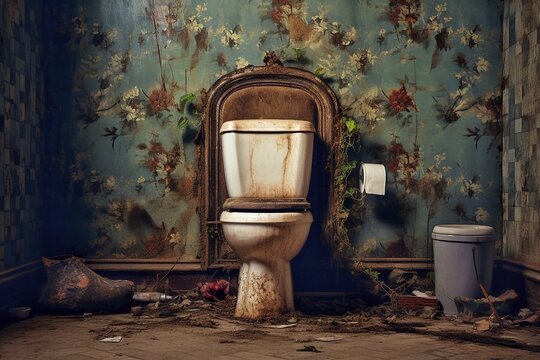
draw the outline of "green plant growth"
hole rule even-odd
[[[384,293],[389,300],[393,308],[397,309],[398,305],[397,298],[398,300],[399,293],[387,285],[384,281],[380,279],[380,272],[377,271],[365,265],[360,261],[357,260],[353,263],[352,268],[353,273],[361,273],[368,276]]]
[[[198,116],[194,118],[193,116],[186,114],[187,105],[195,100],[196,95],[192,93],[188,93],[180,97],[177,108],[178,112],[183,115],[181,115],[177,122],[177,128],[180,130],[184,130],[190,126],[194,127],[198,127],[200,124],[200,120]]]
[[[349,210],[346,204],[348,199],[362,202],[363,198],[356,186],[349,186],[349,177],[357,167],[358,163],[354,160],[349,160],[349,153],[358,150],[357,147],[361,127],[358,119],[350,116],[342,116],[338,125],[338,134],[337,139],[333,144],[331,164],[335,169],[334,174],[332,194],[333,200],[329,210],[330,214],[326,228],[329,239],[329,244],[333,251],[334,259],[345,263],[353,252],[352,245],[350,241],[346,224],[349,217]]]

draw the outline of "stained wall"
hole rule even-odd
[[[502,4],[491,0],[470,1],[374,0],[370,1],[260,0],[244,2],[204,1],[77,1],[57,0],[47,8],[47,123],[46,134],[47,188],[46,235],[48,252],[72,252],[86,257],[196,260],[199,255],[200,219],[197,211],[199,191],[195,139],[200,127],[200,92],[223,74],[248,65],[261,65],[265,51],[275,51],[285,65],[310,70],[326,81],[338,95],[343,111],[343,123],[356,139],[350,152],[349,189],[358,185],[358,166],[361,161],[384,163],[388,172],[387,196],[381,198],[352,196],[346,203],[347,225],[355,247],[353,256],[384,257],[422,257],[431,255],[429,234],[434,224],[453,222],[492,224],[501,235],[502,66],[501,31]]]

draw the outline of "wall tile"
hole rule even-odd
[[[537,78],[540,73],[538,18],[539,6],[537,1],[514,0],[516,1],[505,1],[505,13],[503,17],[503,29],[508,28],[510,43],[515,43],[516,48],[521,48],[521,68],[513,68],[508,66],[509,71],[510,87],[516,86],[514,106],[509,98],[508,103],[503,103],[503,112],[508,112],[509,118],[513,117],[515,121],[510,124],[508,134],[508,141],[503,141],[503,159],[508,159],[508,176],[512,177],[507,181],[503,181],[503,198],[508,194],[509,201],[504,203],[504,214],[508,213],[508,219],[513,221],[504,221],[504,256],[514,259],[537,264],[540,264],[540,247],[536,246],[540,234],[538,223],[540,208],[538,203],[540,186],[540,163],[537,147],[540,136],[540,108],[538,98],[540,91],[540,83]],[[510,53],[510,48],[504,50],[503,59],[509,59]],[[510,90],[509,97],[514,96]]]
[[[0,164],[2,168],[0,182],[0,236],[3,249],[0,253],[0,271],[37,259],[42,249],[41,217],[27,218],[27,211],[31,210],[41,215],[39,202],[32,206],[26,206],[31,200],[41,196],[39,178],[27,179],[25,169],[40,174],[39,159],[42,155],[41,144],[32,148],[29,145],[31,141],[36,141],[29,132],[31,124],[41,127],[43,95],[40,91],[30,96],[30,83],[43,83],[41,61],[35,61],[41,58],[42,34],[42,1],[16,1],[0,0],[0,9],[11,9],[0,13],[0,19],[2,23],[1,33],[3,46],[0,50],[0,89]],[[32,11],[27,11],[26,6],[35,7]],[[39,107],[33,106],[37,102]]]

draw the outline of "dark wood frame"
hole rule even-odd
[[[273,56],[265,58],[266,66],[255,67],[251,66],[226,74],[214,83],[204,97],[204,122],[202,132],[201,147],[202,192],[200,207],[201,223],[201,258],[204,268],[218,268],[237,267],[236,261],[221,259],[220,248],[221,241],[225,241],[219,227],[219,218],[225,196],[225,186],[221,161],[221,152],[219,134],[219,130],[223,120],[221,110],[221,106],[228,97],[237,90],[260,86],[272,86],[302,90],[312,98],[317,108],[317,121],[315,125],[318,137],[323,143],[324,147],[328,149],[327,184],[329,205],[333,202],[332,183],[334,178],[333,155],[331,150],[333,141],[339,130],[338,119],[340,112],[337,99],[333,91],[322,80],[312,73],[301,69],[282,66]],[[208,232],[209,226],[217,227],[217,236],[209,237]],[[328,213],[324,213],[322,220],[325,224]]]

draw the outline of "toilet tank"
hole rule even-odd
[[[224,171],[227,189],[229,197],[284,198],[306,198],[308,193],[311,172],[314,134],[315,130],[312,122],[299,120],[257,119],[233,120],[223,123],[220,130]]]

